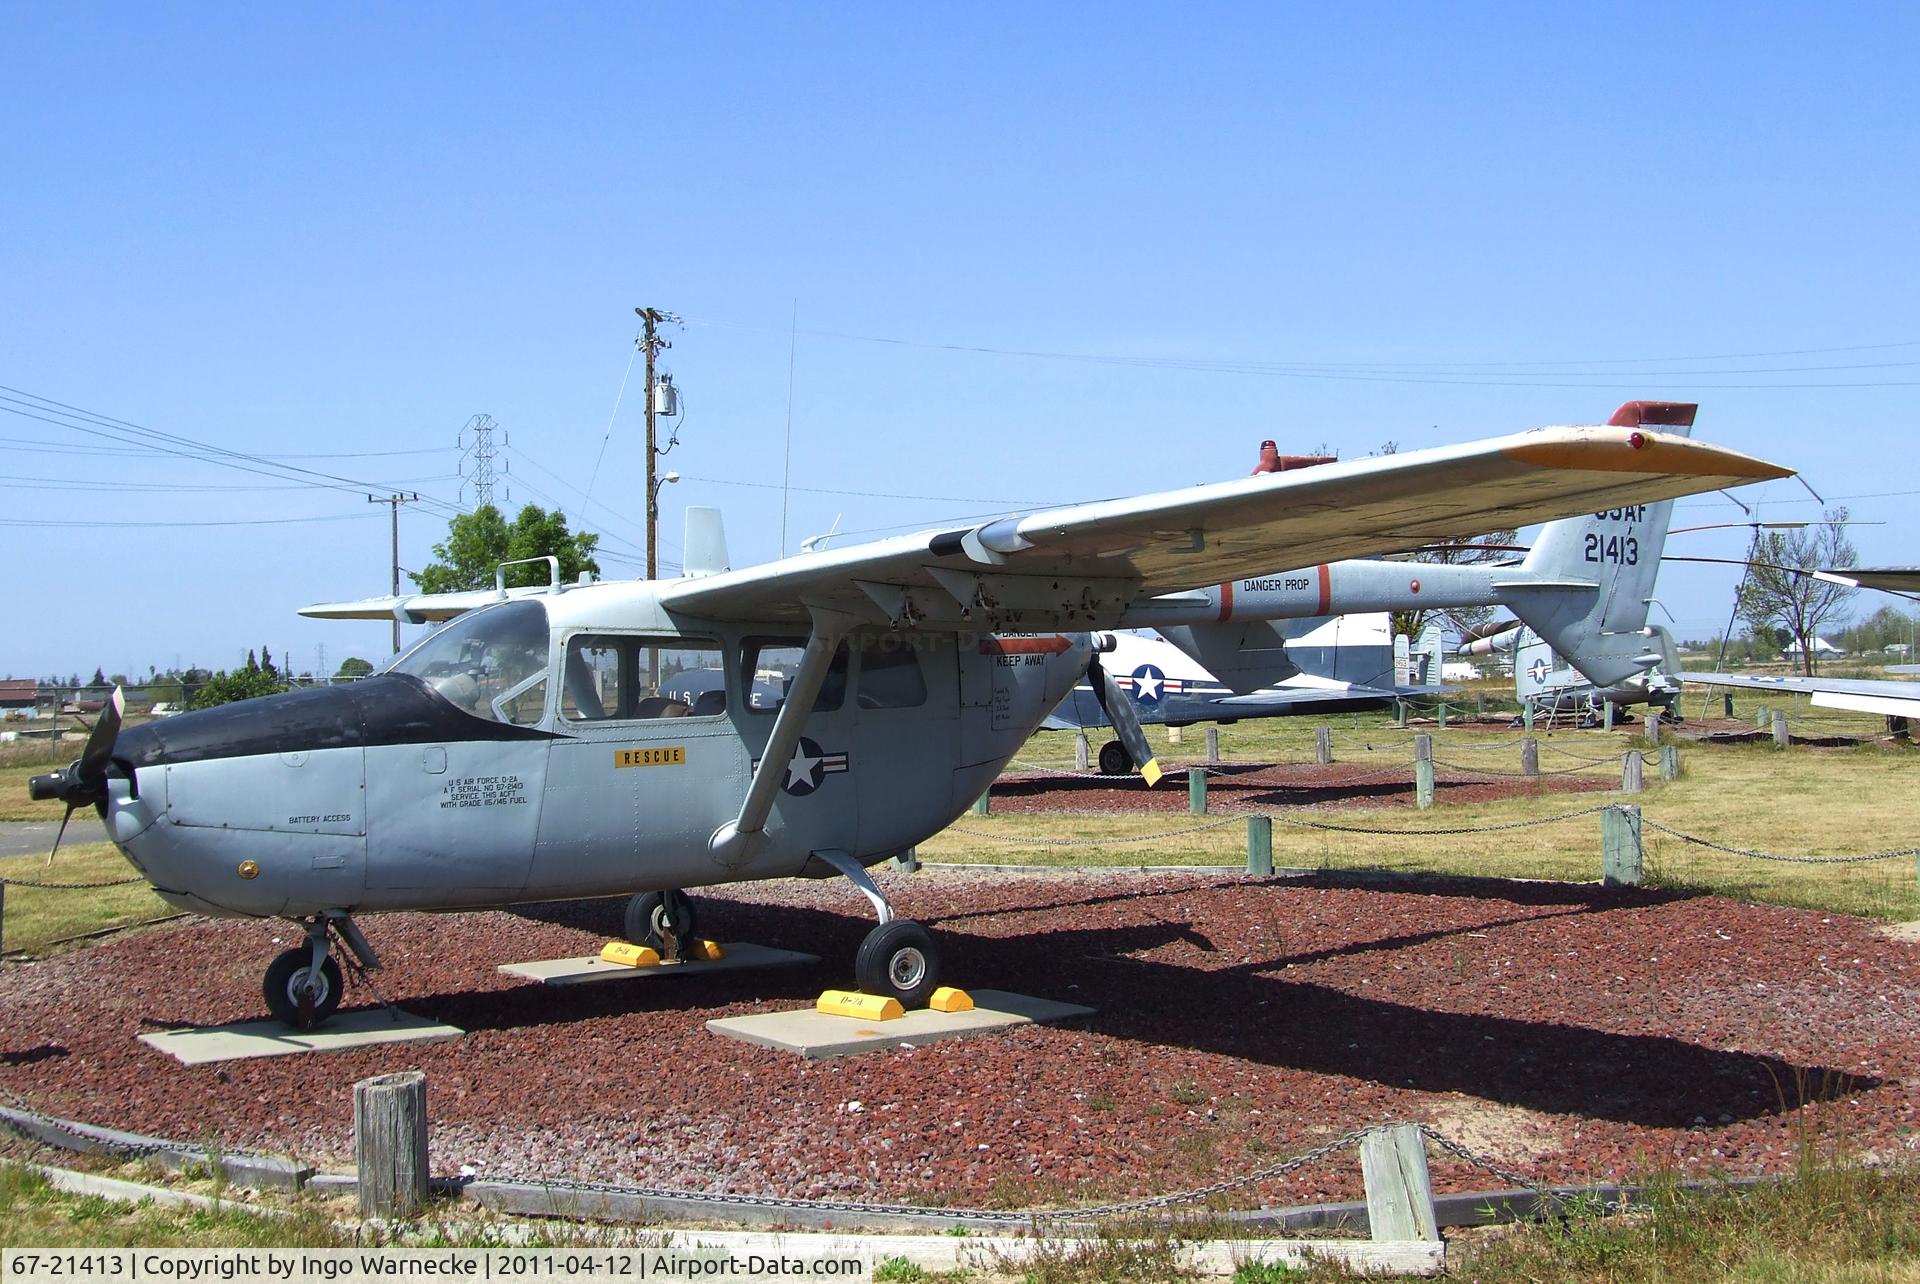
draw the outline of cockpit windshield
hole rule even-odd
[[[550,637],[546,612],[541,603],[525,600],[499,604],[462,614],[391,663],[385,671],[408,674],[421,679],[456,706],[477,716],[522,726],[540,722],[545,710]]]

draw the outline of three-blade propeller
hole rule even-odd
[[[1163,774],[1142,728],[1132,701],[1100,662],[1100,651],[1112,648],[1111,638],[1098,634],[1088,668],[1089,685],[1121,744],[1150,787],[1156,784]]]
[[[62,770],[33,777],[29,783],[30,796],[36,800],[58,799],[67,802],[67,807],[48,858],[48,866],[52,864],[72,815],[81,806],[102,803],[107,795],[108,770],[124,714],[124,699],[121,689],[115,686],[89,733],[81,756]]]

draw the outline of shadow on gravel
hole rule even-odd
[[[70,1055],[68,1049],[62,1046],[53,1044],[44,1044],[29,1049],[0,1053],[0,1065],[11,1067],[30,1065],[49,1060],[65,1058]]]
[[[1399,949],[1470,931],[1689,900],[1691,894],[1463,879],[1397,882],[1393,891],[1499,900],[1544,909],[1293,955],[1282,953],[1222,967],[1202,921],[1183,920],[993,937],[972,933],[959,916],[938,934],[949,975],[970,988],[996,988],[1087,1003],[1098,1010],[1081,1028],[1142,1045],[1179,1048],[1423,1092],[1451,1092],[1536,1111],[1573,1114],[1650,1127],[1690,1128],[1697,1118],[1747,1120],[1871,1091],[1884,1081],[1764,1054],[1724,1051],[1664,1035],[1614,1033],[1552,1019],[1435,1010],[1392,1000],[1390,979],[1377,999],[1275,973],[1286,966]],[[472,1029],[551,1025],[628,1011],[677,1009],[700,1021],[712,1006],[746,1002],[805,1005],[825,986],[847,984],[854,952],[872,923],[865,915],[721,901],[709,906],[718,935],[821,954],[818,967],[544,991],[442,995],[408,1004]],[[527,916],[610,934],[618,932],[619,901],[523,907]],[[1103,894],[999,912],[1001,926],[1029,910],[1140,901],[1153,896]],[[1142,956],[1180,942],[1200,952],[1204,961],[1191,967]],[[1364,881],[1333,876],[1307,885],[1364,886]]]

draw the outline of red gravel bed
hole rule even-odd
[[[502,977],[495,963],[589,953],[618,928],[618,902],[588,902],[501,913],[372,917],[365,925],[388,964],[382,987],[406,1009],[466,1028],[460,1040],[184,1068],[135,1039],[145,1030],[258,1018],[260,969],[298,934],[284,924],[189,921],[0,974],[0,1097],[94,1124],[297,1155],[328,1168],[351,1168],[351,1082],[413,1066],[429,1073],[434,1165],[441,1172],[566,1176],[736,1192],[1016,1206],[1172,1191],[1252,1170],[1355,1127],[1398,1118],[1420,1119],[1522,1171],[1553,1182],[1601,1180],[1661,1166],[1739,1174],[1788,1171],[1805,1140],[1839,1138],[1880,1157],[1915,1153],[1920,1092],[1920,945],[1890,940],[1859,919],[1701,897],[1490,881],[1282,882],[1178,874],[1021,877],[947,873],[882,877],[901,912],[936,926],[954,982],[1084,1001],[1099,1012],[1082,1023],[814,1063],[707,1034],[707,1018],[807,1005],[822,987],[848,982],[852,952],[871,923],[844,882],[763,884],[702,896],[706,931],[822,954],[819,967],[549,989]],[[1351,1154],[1246,1192],[1246,1203],[1355,1197],[1359,1170]],[[1442,1190],[1502,1184],[1451,1159],[1435,1159]]]
[[[1269,810],[1277,807],[1334,810],[1351,808],[1416,806],[1412,761],[1396,768],[1355,764],[1223,764],[1209,767],[1208,810],[1227,813]],[[1188,763],[1166,766],[1167,777],[1152,789],[1136,776],[1107,778],[1037,772],[1004,774],[992,787],[992,809],[1000,814],[1098,813],[1189,813],[1185,773]],[[1506,760],[1459,764],[1466,771],[1436,764],[1435,804],[1485,803],[1508,798],[1607,791],[1618,788],[1618,773],[1566,760],[1543,761],[1548,773],[1535,778],[1520,776],[1517,751]]]

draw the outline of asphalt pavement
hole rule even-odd
[[[27,822],[0,822],[0,857],[48,853],[59,829],[59,821],[31,821]],[[89,811],[74,814],[63,841],[63,845],[106,842],[107,834],[100,820]]]

